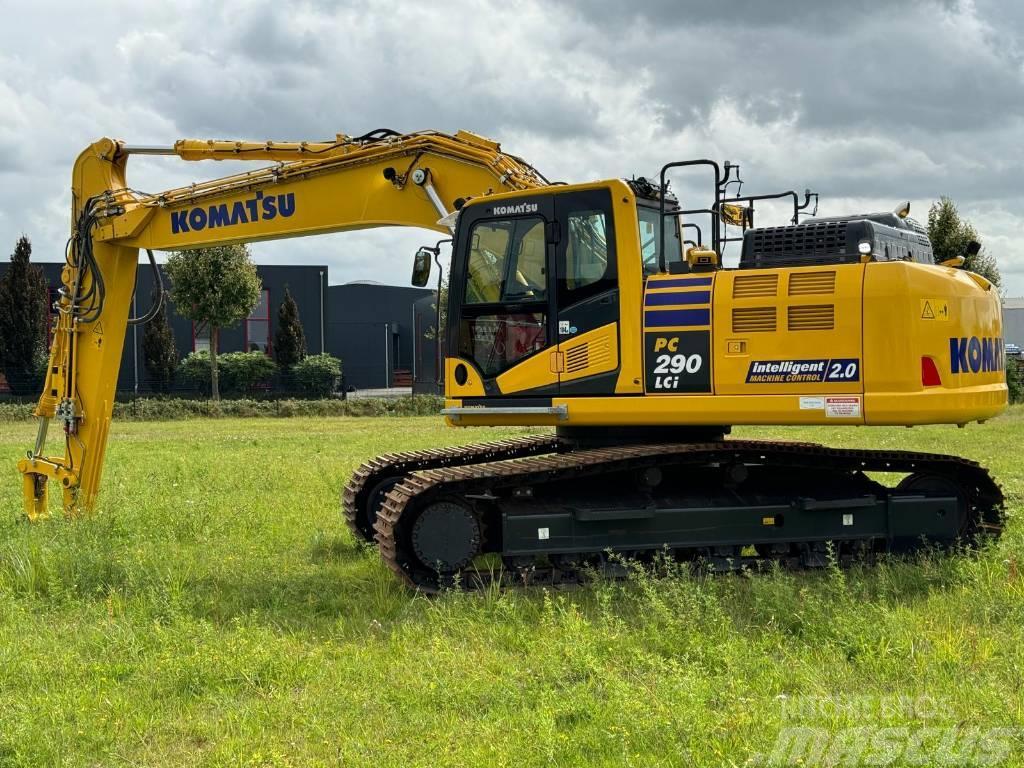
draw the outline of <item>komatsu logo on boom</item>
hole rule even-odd
[[[231,204],[225,203],[197,207],[171,212],[171,224],[172,234],[176,234],[248,223],[272,220],[279,216],[286,218],[292,216],[295,211],[295,198],[294,193],[264,195],[260,190],[254,197]]]
[[[955,374],[962,373],[996,372],[1005,370],[1005,357],[1004,342],[1003,338],[987,337],[980,338],[973,337],[953,337],[949,338],[951,372]]]

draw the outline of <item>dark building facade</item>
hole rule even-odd
[[[433,307],[433,292],[427,289],[364,283],[329,286],[327,266],[283,265],[258,265],[258,272],[263,284],[262,298],[247,320],[220,331],[220,353],[259,350],[272,355],[278,311],[287,287],[297,303],[309,354],[329,353],[342,359],[345,387],[359,389],[413,386],[413,379],[434,381],[436,347],[431,337],[433,320],[426,321],[424,307]],[[123,395],[151,393],[142,350],[144,326],[131,326],[127,331],[117,389]],[[168,297],[168,318],[180,357],[209,347],[209,333],[179,314]],[[149,265],[140,263],[132,316],[143,316],[150,307],[155,283]],[[63,264],[40,262],[55,300]],[[0,276],[6,271],[9,262],[0,261]],[[0,376],[0,392],[5,387]],[[413,306],[419,302],[418,314]]]
[[[370,282],[355,282],[327,288],[330,307],[327,335],[327,351],[342,360],[346,387],[363,388],[411,387],[416,374],[416,347],[419,330],[414,315],[414,304],[425,297],[432,296],[433,292],[427,289],[383,285]]]
[[[413,306],[414,316],[414,372],[413,391],[417,394],[443,394],[442,359],[435,330],[438,323],[437,312],[436,291],[431,291],[429,295],[417,300]]]
[[[221,331],[219,349],[222,353],[257,349],[272,354],[278,312],[286,286],[297,303],[309,353],[316,354],[326,350],[328,270],[326,266],[259,265],[257,269],[263,285],[260,302],[247,319]],[[127,331],[118,380],[118,391],[126,394],[151,392],[142,351],[144,326],[131,326]],[[179,356],[183,357],[194,351],[209,348],[209,334],[205,329],[197,328],[192,321],[178,314],[168,295],[168,320],[173,332]],[[148,264],[139,264],[136,295],[131,313],[134,317],[144,315],[151,305],[154,286],[153,274]],[[55,300],[63,264],[39,262],[51,288],[51,297]],[[0,276],[7,270],[8,262],[0,262]],[[169,288],[169,280],[164,275],[164,284]]]

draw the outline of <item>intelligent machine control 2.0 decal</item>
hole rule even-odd
[[[831,359],[799,359],[750,361],[745,383],[752,384],[821,383],[839,383],[860,381],[860,364],[857,358],[833,358]]]

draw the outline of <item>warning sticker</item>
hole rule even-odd
[[[950,313],[948,300],[933,298],[920,300],[921,311],[920,315],[921,319],[930,320],[949,321],[950,317]]]
[[[859,396],[826,396],[824,405],[826,417],[835,418],[857,418],[861,416],[861,400]]]

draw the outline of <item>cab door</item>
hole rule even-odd
[[[557,387],[559,373],[552,367],[549,353],[557,341],[554,281],[554,245],[557,235],[551,196],[537,197],[467,207],[460,222],[452,280],[450,308],[458,315],[449,319],[449,355],[456,359],[454,380],[449,387],[450,396],[550,396]],[[459,364],[470,371],[460,383]]]
[[[554,204],[557,238],[555,249],[556,272],[555,289],[558,345],[553,356],[553,364],[559,371],[559,394],[565,396],[614,394],[619,368],[619,296],[615,228],[610,190],[606,188],[591,188],[555,196]]]

